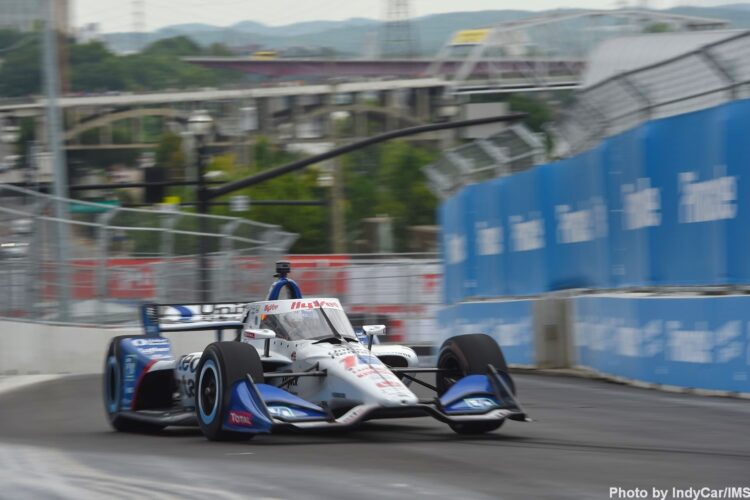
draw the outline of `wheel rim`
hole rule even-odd
[[[443,394],[452,387],[462,376],[462,371],[458,359],[450,353],[445,353],[441,359],[439,365],[441,369],[446,370],[440,374],[441,390]]]
[[[204,423],[211,423],[215,418],[219,407],[221,380],[216,365],[213,360],[208,360],[202,367],[199,378],[198,397],[198,406],[201,419]]]
[[[105,380],[106,405],[109,413],[114,413],[118,411],[119,393],[119,372],[117,360],[114,356],[110,356],[107,361]]]

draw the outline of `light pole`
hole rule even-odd
[[[190,133],[195,138],[196,152],[197,211],[200,215],[199,220],[199,231],[201,235],[198,239],[198,264],[199,270],[198,279],[200,287],[200,302],[206,303],[210,302],[211,288],[206,235],[207,231],[207,221],[205,216],[208,212],[208,204],[209,200],[205,176],[206,159],[207,153],[206,149],[207,140],[213,129],[213,120],[207,112],[202,110],[197,110],[191,114],[188,123]]]
[[[346,225],[344,207],[345,198],[343,172],[341,158],[334,158],[333,161],[331,193],[331,207],[333,250],[333,254],[343,254],[347,252],[346,237]],[[334,141],[336,147],[341,146],[342,136],[340,128],[350,116],[350,112],[342,111],[331,112],[330,118],[332,122],[332,134]]]

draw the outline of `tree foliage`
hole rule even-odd
[[[397,251],[407,251],[407,226],[435,224],[437,200],[428,189],[420,168],[437,158],[436,152],[414,147],[405,142],[394,142],[342,157],[345,187],[348,241],[352,242],[362,237],[361,219],[387,214],[394,219],[394,233]],[[211,213],[232,216],[243,215],[254,221],[278,225],[289,231],[297,233],[301,236],[291,250],[295,253],[325,253],[331,251],[331,239],[330,212],[327,206],[264,206],[252,205],[255,200],[327,200],[330,194],[327,188],[320,187],[318,180],[322,166],[313,166],[299,172],[288,174],[236,192],[230,196],[243,195],[250,197],[250,210],[244,214],[231,213],[228,207],[214,207]],[[227,180],[237,180],[273,167],[292,162],[298,155],[290,153],[264,139],[260,139],[254,149],[252,165],[238,165],[233,155],[215,157],[207,170],[219,170],[225,173]]]
[[[239,73],[226,70],[211,70],[184,62],[180,58],[186,56],[227,54],[228,50],[217,43],[205,50],[187,37],[175,37],[158,41],[145,48],[141,53],[129,55],[116,55],[100,42],[91,42],[80,44],[68,41],[67,51],[70,68],[70,91],[82,93],[96,93],[112,91],[144,91],[177,88],[215,86],[236,81],[242,77]],[[15,97],[41,94],[42,74],[40,37],[36,34],[34,39],[8,52],[0,69],[0,96]],[[13,38],[5,32],[0,32],[0,45],[14,42]]]

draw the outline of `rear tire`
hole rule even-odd
[[[438,396],[442,396],[457,380],[469,375],[487,375],[488,364],[496,368],[506,380],[511,390],[515,396],[515,386],[508,373],[508,367],[501,349],[495,340],[485,334],[478,333],[457,336],[447,339],[442,345],[438,355],[437,368],[446,371],[437,373],[436,382]],[[474,422],[449,425],[456,433],[469,435],[490,432],[499,428],[505,421],[496,422]]]
[[[245,343],[230,341],[212,343],[204,351],[197,368],[196,400],[195,404],[198,422],[202,432],[211,441],[236,441],[253,439],[254,434],[227,431],[222,428],[227,416],[233,388],[236,383],[246,379],[246,375],[250,374],[255,383],[264,383],[262,362],[255,348]]]
[[[161,430],[166,426],[150,424],[129,419],[120,415],[120,402],[122,394],[123,380],[123,374],[120,359],[120,341],[128,339],[143,337],[142,336],[117,336],[112,339],[107,350],[104,368],[103,383],[103,395],[105,411],[111,427],[120,432],[130,432],[153,433]]]

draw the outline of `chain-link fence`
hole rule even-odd
[[[388,328],[387,342],[407,342],[413,344],[434,342],[436,331],[435,315],[442,303],[442,264],[437,254],[369,254],[365,255],[353,255],[291,256],[292,276],[299,284],[304,295],[310,297],[338,297],[345,307],[353,325],[376,324],[386,324]]]
[[[205,296],[214,301],[256,299],[264,295],[268,282],[268,271],[279,256],[287,253],[297,236],[284,231],[280,227],[231,217],[204,216],[181,212],[124,209],[116,206],[63,199],[3,184],[0,188],[0,283],[0,316],[37,320],[102,324],[137,322],[136,305],[144,301],[165,302],[194,302]],[[206,273],[202,272],[201,263],[206,265]]]
[[[594,147],[602,139],[630,129],[647,120],[663,118],[707,108],[750,95],[750,32],[741,32],[707,44],[695,50],[655,64],[619,74],[578,92],[575,103],[564,112],[563,118],[557,128],[559,134],[567,146],[567,154],[574,154]]]
[[[480,139],[443,152],[438,160],[423,168],[431,190],[437,196],[444,200],[468,184],[511,174],[525,170],[545,160],[545,145],[538,135],[529,130],[522,124],[515,124],[485,139]]]

